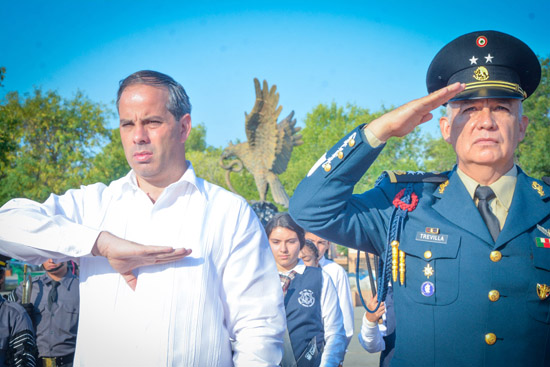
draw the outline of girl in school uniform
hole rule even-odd
[[[346,346],[346,339],[341,311],[338,304],[338,296],[330,277],[320,268],[307,266],[299,259],[300,251],[305,243],[304,230],[295,223],[288,213],[277,213],[266,225],[266,231],[279,273],[283,290],[287,321],[287,332],[285,336],[285,346],[282,367],[289,366],[294,363],[298,366],[338,366],[343,362]]]

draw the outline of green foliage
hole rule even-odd
[[[303,138],[304,144],[295,148],[287,170],[280,178],[290,196],[298,184],[306,175],[309,170],[323,154],[360,123],[368,123],[383,114],[385,110],[373,113],[366,109],[350,104],[345,107],[338,106],[333,102],[330,106],[322,104],[318,105],[312,112],[307,115],[304,128],[301,133]],[[421,168],[422,149],[425,140],[418,129],[402,139],[391,139],[373,166],[355,187],[355,192],[362,192],[373,187],[378,176],[386,169],[417,170]]]
[[[340,256],[341,253],[342,255],[347,257],[348,256],[349,248],[341,245],[336,244],[337,252]]]
[[[456,162],[456,155],[451,144],[447,143],[442,137],[437,138],[433,138],[428,133],[427,137],[424,164],[426,171],[436,171],[441,172],[451,170]]]
[[[291,159],[286,171],[280,177],[281,181],[290,197],[298,183],[304,178],[309,170],[315,163],[328,149],[339,141],[343,135],[350,131],[357,125],[362,122],[367,122],[361,118],[370,117],[369,111],[355,106],[349,105],[344,108],[333,103],[330,106],[321,104],[314,108],[313,111],[307,114],[304,128],[301,132],[303,144],[294,148]]]
[[[225,184],[224,171],[219,164],[219,158],[221,154],[221,148],[211,148],[210,150],[200,151],[193,150],[186,152],[186,159],[191,162],[196,173],[196,175],[206,180],[219,186],[222,186],[227,188]]]
[[[86,177],[86,183],[102,182],[107,185],[112,181],[122,177],[127,174],[130,169],[125,156],[120,137],[119,129],[117,128],[108,131],[109,142],[103,147],[102,151],[97,154],[93,157],[92,163]]]
[[[0,102],[0,204],[14,197],[25,197],[40,201],[45,200],[50,192],[61,193],[83,183],[90,165],[91,159],[99,147],[104,144],[109,135],[105,125],[109,112],[103,105],[93,103],[79,92],[71,99],[63,99],[54,91],[43,92],[39,89],[35,89],[32,94],[22,97],[16,92],[10,92]]]
[[[206,127],[202,122],[197,125],[192,127],[190,134],[185,144],[186,152],[192,151],[196,151],[203,152],[207,150],[206,135]]]
[[[0,87],[4,86],[2,85],[2,81],[3,81],[5,77],[5,73],[6,71],[5,67],[0,67]]]
[[[194,170],[198,176],[208,181],[224,188],[230,190],[226,179],[227,171],[222,168],[220,164],[220,159],[223,149],[208,146],[206,142],[206,127],[201,123],[192,128],[190,135],[186,143],[186,159],[192,162]],[[255,184],[253,177],[247,170],[243,169],[241,172],[231,173],[230,177],[231,183],[236,192],[248,200],[258,200],[259,196]]]
[[[222,168],[220,164],[220,157],[223,149],[219,148],[208,147],[205,151],[194,151],[186,152],[186,158],[192,162],[194,170],[198,176],[208,181],[224,188],[230,190],[226,180],[227,171]],[[248,200],[259,200],[259,194],[257,191],[253,177],[245,168],[241,172],[231,173],[230,178],[232,186],[238,194]]]
[[[542,74],[541,82],[536,91],[528,98],[523,103],[524,114],[529,117],[530,122],[527,129],[525,139],[520,144],[516,152],[516,158],[520,165],[528,174],[538,178],[545,176],[550,176],[550,58],[541,58]]]

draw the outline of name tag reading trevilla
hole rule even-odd
[[[438,234],[434,234],[422,232],[417,232],[416,239],[418,241],[422,241],[429,242],[446,244],[448,239],[448,235]]]

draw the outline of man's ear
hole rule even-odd
[[[518,142],[522,141],[524,139],[526,130],[529,123],[529,119],[527,116],[523,115],[522,115],[520,120],[519,123],[519,137]]]
[[[447,143],[451,143],[450,137],[451,133],[451,123],[448,117],[446,116],[442,116],[439,121],[441,134],[443,138]]]
[[[181,127],[181,143],[185,143],[189,136],[192,126],[191,118],[190,114],[185,114],[185,115],[181,117],[179,122]]]

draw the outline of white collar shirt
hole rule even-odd
[[[244,199],[197,177],[188,161],[189,167],[179,180],[166,187],[155,203],[139,188],[133,171],[108,186],[96,184],[69,191],[61,196],[52,195],[43,205],[24,199],[14,199],[0,209],[0,249],[8,255],[31,262],[40,263],[51,257],[80,257],[80,318],[75,360],[75,366],[189,366],[278,365],[282,355],[282,336],[286,324],[282,294],[275,264],[265,233],[258,219]],[[119,273],[114,271],[104,257],[92,257],[90,252],[100,231],[107,231],[119,237],[145,245],[161,245],[192,249],[191,255],[174,263],[137,268],[134,272],[139,280],[133,292]]]
[[[335,262],[322,257],[319,262],[319,265],[331,278],[337,291],[339,303],[343,316],[344,328],[346,333],[347,343],[349,344],[353,336],[354,326],[354,311],[352,301],[351,291],[348,276],[344,268]]]

